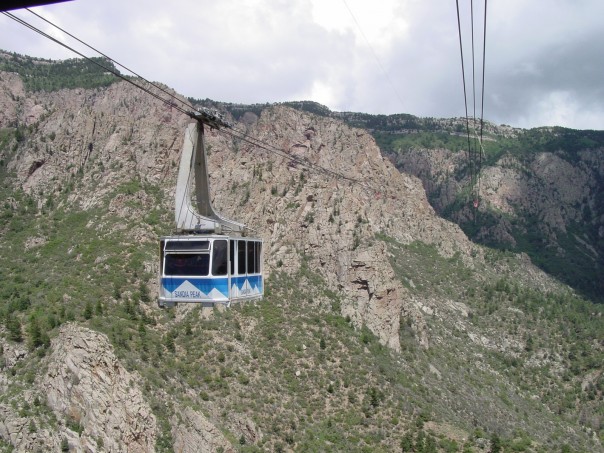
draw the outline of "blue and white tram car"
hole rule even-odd
[[[158,303],[160,307],[172,307],[179,303],[199,303],[204,306],[212,306],[219,303],[229,306],[231,302],[262,299],[264,291],[262,271],[263,256],[262,239],[211,234],[192,234],[190,235],[168,236],[160,238],[160,291]]]

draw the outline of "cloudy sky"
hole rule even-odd
[[[33,9],[40,14],[150,80],[162,82],[186,96],[231,102],[256,103],[296,100],[315,100],[334,110],[389,114],[408,113],[420,116],[449,117],[465,115],[456,3],[452,0],[176,0],[77,0]],[[604,0],[498,0],[488,2],[484,118],[496,123],[524,127],[555,125],[585,129],[604,129]],[[74,58],[72,53],[0,14],[0,49],[51,59]],[[473,113],[469,0],[459,0],[466,71],[469,113]],[[476,111],[480,114],[483,12],[484,4],[476,0],[474,8],[475,23]],[[93,57],[95,53],[70,40],[23,9],[12,13]]]

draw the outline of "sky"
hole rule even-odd
[[[164,83],[186,97],[238,103],[258,103],[303,100],[316,101],[336,111],[352,111],[376,114],[407,113],[423,117],[462,117],[466,115],[456,0],[211,0],[73,0],[32,10],[148,79]],[[526,128],[548,126],[604,130],[604,0],[495,0],[487,4],[483,118],[494,123]],[[474,1],[474,78],[472,74],[471,12],[469,0],[458,0],[465,71],[468,115],[481,117],[484,1]],[[0,14],[0,49],[42,58],[61,59],[77,57],[73,53]],[[97,56],[25,10],[11,12],[88,56]]]

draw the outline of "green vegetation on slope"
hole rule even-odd
[[[447,317],[427,317],[432,337],[436,339],[429,350],[420,349],[410,324],[401,325],[401,354],[383,347],[366,327],[356,328],[340,313],[341,297],[329,289],[325,281],[309,268],[310,257],[302,257],[301,270],[291,275],[278,271],[267,282],[267,293],[264,301],[211,312],[194,309],[177,322],[174,311],[160,311],[150,298],[147,282],[153,278],[144,265],[155,260],[155,243],[135,244],[127,237],[124,219],[106,214],[106,205],[87,211],[71,211],[62,207],[79,182],[75,178],[52,203],[40,206],[27,194],[12,190],[8,176],[3,174],[0,248],[2,255],[12,257],[1,269],[3,307],[0,313],[7,341],[25,343],[32,353],[9,371],[14,378],[0,401],[14,406],[37,427],[56,427],[59,422],[45,404],[44,395],[37,395],[37,406],[24,403],[23,394],[43,370],[41,365],[50,340],[63,322],[76,322],[107,334],[124,366],[141,374],[144,393],[157,418],[161,433],[156,444],[157,451],[171,451],[173,442],[169,420],[186,406],[201,412],[220,427],[236,448],[244,452],[267,451],[477,451],[479,445],[500,445],[503,451],[548,451],[558,443],[592,448],[579,429],[601,430],[594,420],[602,414],[595,401],[602,396],[602,377],[583,389],[579,379],[604,360],[600,351],[588,346],[603,335],[592,305],[566,295],[545,295],[519,287],[502,278],[480,284],[474,271],[464,266],[459,256],[443,259],[433,247],[418,242],[405,246],[385,236],[377,238],[388,242],[396,274],[413,294],[423,297],[446,297],[469,305],[472,325],[495,338],[511,330],[527,346],[510,352],[469,345],[467,334]],[[264,436],[256,441],[235,433],[230,422],[235,413],[251,418]],[[122,184],[106,201],[119,193],[134,195],[141,190],[158,197],[158,190],[133,181]],[[536,361],[542,352],[555,347],[553,360]],[[493,256],[493,260],[509,260],[515,266],[512,256]],[[149,224],[167,228],[159,217]],[[72,429],[79,433],[83,428],[73,421]],[[577,427],[573,435],[565,427]]]
[[[83,59],[71,59],[59,61],[36,59],[14,53],[0,53],[0,71],[15,72],[20,75],[27,91],[45,91],[50,92],[64,89],[83,88],[87,89],[108,86],[120,79],[91,61]],[[115,72],[119,72],[111,61],[101,57],[93,57],[90,59]]]
[[[445,343],[432,346],[428,355],[440,357],[432,363],[438,364],[442,381],[451,380],[450,386],[434,384],[439,389],[453,389],[463,397],[456,403],[495,432],[501,434],[503,427],[510,422],[509,428],[522,426],[528,435],[564,440],[563,427],[553,428],[545,421],[579,422],[583,429],[594,430],[602,440],[604,433],[601,423],[604,407],[600,404],[604,389],[604,377],[600,366],[604,361],[604,350],[599,342],[604,336],[604,307],[586,301],[568,292],[545,292],[521,285],[503,272],[494,272],[488,264],[482,269],[468,269],[458,256],[447,259],[439,255],[434,247],[417,242],[405,246],[387,237],[379,237],[389,245],[390,259],[398,278],[414,294],[422,298],[436,298],[464,304],[468,311],[467,317],[471,327],[464,327],[457,317],[442,307],[443,312],[430,320],[431,335]],[[511,271],[523,265],[516,255],[491,250],[487,256],[487,263],[503,265]],[[486,413],[482,404],[488,398],[492,406]],[[405,344],[406,334],[401,336],[401,344]],[[491,373],[481,374],[487,368]],[[493,399],[493,392],[500,397]],[[465,376],[465,370],[472,370]]]
[[[70,207],[69,199],[79,191],[83,168],[66,181],[60,194],[39,200],[15,188],[5,166],[23,138],[16,130],[0,131],[0,199],[0,253],[7,258],[0,269],[0,321],[5,341],[25,344],[30,353],[5,372],[10,379],[0,401],[30,420],[29,432],[62,424],[46,405],[44,395],[35,395],[32,405],[24,397],[44,370],[44,356],[61,323],[74,322],[106,333],[123,365],[142,376],[142,389],[155,414],[161,432],[156,445],[157,451],[172,451],[171,422],[185,406],[201,412],[220,428],[238,451],[485,451],[595,451],[594,435],[602,440],[603,396],[602,309],[566,292],[544,293],[521,285],[503,271],[496,274],[490,264],[514,269],[523,264],[511,254],[491,252],[484,268],[469,268],[459,255],[444,259],[434,247],[419,242],[404,245],[384,235],[376,238],[387,243],[395,274],[417,302],[438,301],[437,311],[427,307],[424,314],[431,343],[429,350],[420,348],[411,319],[400,325],[401,353],[384,348],[366,326],[356,326],[341,313],[342,297],[311,269],[312,257],[300,255],[301,267],[296,273],[275,272],[267,282],[266,298],[260,303],[235,306],[229,310],[203,310],[161,311],[150,297],[151,265],[155,262],[156,241],[134,242],[128,231],[144,223],[157,233],[170,230],[164,216],[156,212],[130,220],[107,213],[109,201],[118,194],[132,196],[125,201],[135,207],[138,192],[144,191],[162,205],[159,188],[135,180],[125,181],[97,207],[82,211]],[[231,421],[239,413],[252,420],[263,436],[255,440],[237,432]],[[83,426],[68,418],[65,423],[79,435]],[[0,441],[0,450],[12,449],[6,442]],[[0,350],[0,369],[6,367]]]
[[[483,143],[485,154],[483,165],[493,165],[505,154],[510,154],[524,161],[530,156],[543,152],[550,152],[555,153],[564,151],[558,155],[574,164],[578,162],[578,151],[600,148],[604,146],[604,131],[581,131],[559,127],[552,128],[540,128],[518,131],[515,137],[506,137],[487,134]],[[468,140],[466,134],[458,131],[437,130],[433,131],[422,128],[408,133],[393,133],[376,130],[372,133],[379,147],[385,154],[394,156],[412,149],[447,149],[454,152],[461,151],[466,152],[468,148]],[[472,138],[471,147],[476,146]]]
[[[30,407],[22,396],[44,369],[40,366],[52,338],[64,322],[76,322],[103,332],[108,336],[124,366],[142,375],[145,395],[157,417],[161,432],[156,445],[157,451],[172,451],[172,440],[169,420],[180,408],[190,407],[209,416],[241,451],[281,451],[292,447],[299,451],[391,451],[406,438],[413,445],[444,445],[451,450],[457,442],[422,426],[430,418],[431,390],[400,372],[400,358],[379,344],[368,329],[357,330],[339,314],[339,299],[305,263],[294,277],[280,272],[268,281],[266,299],[258,304],[248,304],[223,312],[216,310],[207,319],[198,308],[176,323],[173,311],[160,311],[150,298],[146,283],[152,276],[146,272],[143,263],[154,259],[155,244],[132,244],[120,227],[124,220],[102,214],[102,209],[74,212],[58,209],[39,208],[32,198],[21,192],[12,193],[11,202],[3,205],[0,249],[5,257],[15,249],[24,250],[2,266],[2,297],[6,302],[0,313],[8,341],[25,343],[32,353],[10,370],[14,379],[0,401],[20,408],[23,417],[30,417],[36,427],[56,427],[58,422],[45,403],[43,395],[35,395],[39,404]],[[233,414],[244,414],[256,423],[265,436],[255,444],[230,432],[228,421]],[[117,189],[116,193],[131,193],[142,188],[130,182]],[[58,206],[70,195],[67,191],[54,201]],[[413,375],[426,372],[420,363]],[[83,428],[74,422],[72,429],[79,433]],[[425,406],[416,418],[412,413]],[[31,238],[41,238],[40,243],[31,242]]]

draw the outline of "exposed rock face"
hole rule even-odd
[[[27,355],[27,350],[23,345],[18,343],[14,344],[8,342],[3,339],[0,339],[0,346],[2,350],[2,365],[0,369],[6,368],[9,369],[13,367],[16,363]]]
[[[33,405],[36,398],[43,397],[56,418],[52,423],[59,425],[54,428],[45,426],[49,420],[28,417],[11,405],[0,404],[0,438],[14,446],[18,452],[41,451],[58,451],[68,446],[71,451],[102,452],[154,452],[159,430],[155,417],[140,388],[140,377],[127,371],[118,360],[106,336],[75,324],[67,324],[62,327],[59,334],[52,342],[49,355],[44,359],[46,370],[36,378],[35,387],[25,393],[26,404]],[[170,421],[172,428],[173,447],[175,452],[213,452],[221,449],[225,452],[235,452],[230,443],[216,426],[202,414],[186,406],[176,410],[176,415]],[[29,354],[24,347],[2,341],[3,361],[0,367],[0,391],[6,391],[8,382],[4,371],[12,368]],[[234,413],[231,418],[234,432],[239,433],[249,442],[255,442],[263,436],[253,422]]]
[[[379,337],[382,343],[399,350],[400,315],[412,316],[414,327],[422,344],[428,345],[421,316],[403,286],[395,279],[383,244],[374,237],[379,232],[405,243],[417,240],[436,245],[446,257],[458,251],[468,258],[472,246],[458,227],[437,217],[428,202],[420,182],[417,178],[398,172],[381,154],[373,139],[367,132],[351,128],[334,119],[321,118],[283,107],[277,107],[263,112],[257,123],[248,129],[251,135],[307,162],[338,173],[341,177],[306,170],[303,165],[284,159],[276,154],[256,149],[244,144],[237,153],[220,135],[213,134],[208,140],[214,150],[210,157],[210,167],[214,169],[212,182],[217,194],[217,206],[229,217],[241,219],[260,232],[270,249],[266,255],[269,265],[273,268],[280,261],[285,269],[296,269],[300,263],[300,254],[304,254],[332,287],[340,290],[344,297],[343,313],[351,316],[357,326],[365,324]],[[235,183],[249,191],[251,202],[242,204],[241,193],[231,189]],[[263,173],[258,177],[258,166]]]
[[[59,439],[55,432],[49,429],[38,429],[36,433],[32,433],[30,429],[30,419],[17,411],[17,408],[4,402],[0,403],[0,438],[15,447],[16,451],[25,452],[48,449],[54,447],[58,448],[59,444]],[[11,376],[10,370],[14,368],[18,363],[27,357],[28,353],[26,348],[21,344],[14,344],[0,339],[0,395],[4,395],[8,392]]]
[[[48,195],[62,189],[69,177],[81,171],[84,184],[87,188],[81,195],[74,195],[71,201],[77,206],[85,208],[97,205],[106,193],[135,176],[154,183],[161,181],[169,174],[178,158],[184,127],[188,121],[187,117],[139,93],[126,83],[115,84],[107,88],[95,90],[74,89],[48,93],[28,94],[27,98],[22,98],[23,84],[13,80],[15,74],[1,73],[10,83],[3,84],[0,93],[0,105],[4,105],[15,115],[0,117],[0,128],[16,124],[25,124],[34,117],[32,112],[40,112],[44,119],[37,124],[38,131],[35,138],[28,143],[28,152],[17,157],[13,164],[18,170],[23,189],[27,191],[42,190]]]
[[[435,149],[427,150],[415,148],[391,157],[399,169],[405,173],[417,176],[421,179],[426,193],[431,195],[431,203],[438,212],[455,201],[456,195],[461,185],[451,177],[464,165],[465,155],[463,152],[454,152],[444,149]]]
[[[519,215],[523,209],[540,216],[546,230],[555,230],[565,232],[570,223],[584,220],[580,205],[592,196],[594,185],[592,169],[572,165],[567,161],[551,153],[539,153],[529,163],[528,168],[512,157],[506,157],[500,160],[496,166],[486,168],[482,178],[485,200],[501,211],[514,216]],[[602,159],[604,154],[597,153]]]
[[[375,234],[383,233],[405,243],[417,240],[437,245],[443,255],[450,256],[457,251],[468,257],[472,246],[458,227],[437,217],[427,200],[420,179],[398,172],[381,154],[373,139],[366,131],[350,128],[338,120],[318,117],[284,107],[266,109],[258,119],[252,114],[242,117],[248,134],[307,164],[286,159],[273,151],[260,149],[216,131],[206,131],[214,206],[227,217],[247,223],[265,240],[268,271],[279,262],[285,270],[296,270],[302,253],[330,285],[344,296],[343,312],[350,315],[357,326],[365,324],[386,344],[397,350],[401,314],[412,317],[421,344],[428,345],[421,316],[404,289],[395,279],[383,247],[376,243]],[[20,175],[22,187],[32,194],[50,194],[60,189],[71,176],[80,173],[82,188],[70,195],[70,204],[86,209],[99,204],[105,195],[127,180],[137,180],[161,184],[169,194],[160,209],[171,213],[177,164],[187,117],[176,113],[126,83],[117,83],[103,90],[66,90],[56,93],[39,93],[28,97],[29,110],[38,105],[47,115],[37,126],[40,132],[28,145],[27,151],[11,163]],[[143,192],[120,195],[111,202],[110,212],[126,218],[141,215],[153,208],[153,200]],[[155,235],[142,227],[132,233],[137,242]],[[132,205],[141,205],[142,211],[133,210]],[[7,93],[3,102],[11,102]]]
[[[138,377],[125,370],[113,353],[107,338],[102,334],[71,324],[62,327],[59,335],[52,343],[52,352],[48,358],[48,371],[40,380],[40,386],[46,395],[49,407],[61,418],[82,428],[81,436],[73,436],[70,440],[71,447],[81,451],[95,451],[100,439],[105,451],[154,452],[156,436],[156,421],[151,409],[144,399],[138,384]]]
[[[604,235],[604,211],[601,199],[604,177],[604,149],[600,147],[587,148],[578,151],[582,137],[590,131],[569,131],[566,138],[575,149],[546,152],[531,149],[531,143],[520,142],[524,150],[503,154],[497,161],[483,167],[481,174],[479,215],[481,219],[480,227],[475,234],[475,240],[528,253],[543,263],[547,263],[546,269],[567,283],[600,299],[604,287],[601,278],[604,260],[604,250],[602,246]],[[469,203],[460,202],[464,187],[468,187],[467,176],[463,176],[466,158],[464,152],[455,152],[444,149],[423,149],[417,148],[404,151],[392,157],[400,169],[420,177],[433,205],[438,212],[446,214],[458,223],[468,226],[475,216]],[[563,269],[569,261],[587,271],[584,275],[566,279]],[[551,131],[550,140],[556,137],[555,131]]]
[[[511,155],[504,155],[493,166],[485,166],[481,173],[481,193],[482,203],[490,208],[515,218],[528,214],[538,216],[543,225],[544,233],[550,235],[556,231],[565,232],[570,223],[585,221],[584,214],[585,204],[592,210],[596,201],[592,199],[597,192],[598,181],[604,174],[604,150],[600,149],[581,151],[576,157],[577,163],[573,165],[566,159],[554,153],[544,152],[537,153],[522,161]],[[456,181],[459,169],[464,166],[465,154],[442,149],[418,149],[409,150],[395,157],[397,164],[403,170],[421,178],[427,193],[431,196],[433,205],[440,212],[453,203],[462,186],[467,181]],[[509,236],[510,228],[503,225]]]
[[[179,413],[179,418],[175,417],[171,422],[173,427],[172,434],[174,441],[173,449],[177,453],[215,452],[221,447],[225,453],[231,453],[235,451],[219,429],[210,423],[202,414],[189,408],[186,408]]]
[[[30,433],[29,426],[30,420],[26,417],[20,417],[16,414],[8,407],[0,404],[0,438],[11,443],[19,452],[25,452],[36,451],[42,449],[52,449],[58,450],[60,444],[55,435],[47,430],[42,430],[34,434]]]
[[[5,128],[11,126],[15,126],[15,120],[20,117],[19,107],[20,103],[19,99],[24,97],[25,93],[23,82],[19,76],[14,73],[0,72],[0,128]]]

